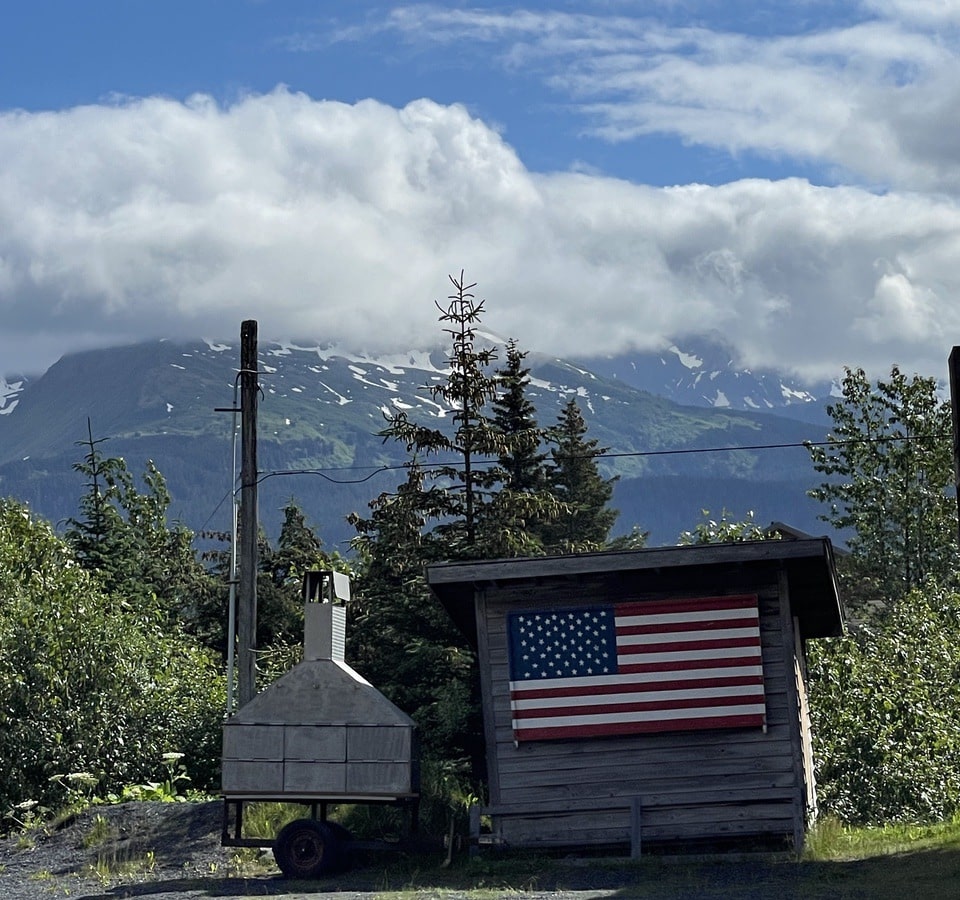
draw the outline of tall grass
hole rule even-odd
[[[848,826],[833,818],[827,817],[819,821],[809,834],[806,843],[804,858],[813,861],[835,861],[854,860],[930,849],[960,850],[960,814],[949,821],[925,825],[902,823],[891,823],[875,826]]]

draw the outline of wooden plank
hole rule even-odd
[[[489,629],[503,619],[501,613],[491,613],[485,591],[477,590],[475,597],[475,611],[478,646],[478,658],[481,662],[480,667],[480,680],[487,775],[488,796],[493,800],[500,798],[500,765],[499,758],[501,748],[496,737],[496,726],[499,716],[497,712],[497,692],[490,667],[482,662],[489,659],[490,650]]]
[[[549,777],[544,773],[534,780],[521,771],[518,778],[503,780],[504,791],[512,796],[519,792],[529,792],[532,797],[539,793],[548,796],[560,789],[566,789],[584,795],[593,790],[599,796],[620,795],[619,785],[630,785],[629,792],[642,794],[651,791],[664,792],[672,785],[682,792],[687,783],[703,791],[732,782],[741,783],[779,784],[786,778],[787,783],[796,786],[796,774],[791,756],[779,755],[764,758],[745,766],[734,767],[715,764],[694,775],[693,770],[676,767],[655,774],[640,768],[618,772],[614,769],[592,773],[590,778],[574,769],[559,769]]]
[[[643,809],[642,840],[647,841],[706,839],[768,835],[792,836],[792,817],[789,804],[756,804],[749,807],[718,807],[656,811]],[[509,845],[519,847],[555,847],[611,845],[630,845],[630,809],[615,813],[593,814],[588,812],[560,813],[538,816],[496,816],[499,833]]]
[[[477,581],[486,582],[520,578],[556,578],[565,576],[687,567],[692,568],[725,564],[744,564],[791,559],[808,559],[814,564],[827,562],[829,541],[824,537],[786,541],[767,541],[650,548],[631,551],[610,551],[548,557],[533,557],[491,561],[439,563],[427,567],[427,583],[432,586],[455,584]]]
[[[630,855],[632,859],[639,859],[641,855],[642,843],[642,805],[639,797],[633,797],[631,802],[630,811],[630,846],[631,850]]]
[[[791,731],[791,743],[798,788],[794,794],[793,805],[794,820],[793,827],[793,845],[796,852],[800,852],[804,844],[806,808],[804,789],[804,759],[801,741],[800,726],[801,711],[796,682],[789,677],[787,683],[788,700],[793,727]],[[793,641],[794,630],[790,599],[790,585],[785,571],[780,573],[781,622],[784,636],[789,639],[784,641],[784,669],[792,675],[794,671],[797,649]]]
[[[812,734],[807,691],[807,673],[804,647],[800,631],[799,620],[794,616],[794,639],[797,650],[795,675],[799,704],[801,746],[803,754],[803,769],[807,823],[815,821],[817,814],[817,801]]]
[[[546,803],[555,805],[578,802],[601,806],[622,801],[625,797],[639,796],[647,803],[654,803],[661,806],[701,802],[749,802],[754,799],[791,798],[796,787],[792,771],[759,773],[749,778],[712,778],[685,784],[681,778],[664,779],[657,781],[631,779],[621,784],[612,781],[605,783],[594,783],[589,789],[558,784],[542,787],[517,787],[509,792],[510,801],[516,803]]]
[[[766,734],[760,728],[742,729],[723,729],[681,732],[662,732],[646,735],[630,736],[634,746],[613,745],[614,738],[585,741],[570,739],[521,743],[515,747],[512,728],[508,725],[497,728],[496,737],[503,765],[507,765],[516,760],[523,762],[555,758],[582,757],[585,766],[595,765],[591,757],[594,752],[602,756],[622,754],[654,752],[658,749],[674,747],[679,751],[689,749],[695,756],[698,749],[705,755],[712,747],[726,746],[720,742],[726,734],[731,745],[751,744],[755,753],[776,752],[775,745],[781,740],[789,740],[788,736],[780,734],[792,727],[783,716],[771,716]],[[666,739],[656,743],[646,743],[648,738]],[[630,760],[624,759],[624,765],[630,765]],[[617,737],[618,742],[624,741],[625,737]]]
[[[607,764],[630,767],[635,757],[638,767],[649,763],[689,762],[721,758],[751,758],[766,752],[776,753],[779,745],[789,746],[791,725],[784,723],[769,727],[765,735],[761,729],[691,732],[675,732],[644,735],[641,742],[634,738],[616,737],[586,741],[567,740],[559,741],[527,742],[514,746],[510,729],[503,732],[501,765],[505,771],[515,766],[538,765],[553,767],[562,762],[568,762],[572,767],[587,768]]]
[[[655,745],[643,746],[645,742],[636,741],[637,746],[595,747],[594,755],[575,745],[583,742],[569,742],[565,745],[556,742],[533,744],[522,744],[508,753],[504,753],[501,761],[504,772],[520,771],[531,766],[553,771],[561,767],[575,772],[609,767],[624,772],[635,768],[642,771],[653,765],[681,767],[688,771],[698,762],[725,764],[731,760],[730,769],[739,769],[741,761],[753,761],[759,756],[790,756],[791,750],[788,737],[781,733],[790,730],[787,725],[777,727],[778,734],[766,740],[758,728],[756,740],[743,740],[722,744],[715,740],[685,742],[681,740],[663,741]],[[658,735],[658,737],[682,737],[684,733]]]
[[[528,800],[519,794],[508,803],[494,804],[484,807],[484,814],[499,816],[507,815],[520,816],[550,815],[556,813],[608,812],[629,810],[635,800],[639,799],[643,805],[645,819],[653,820],[665,810],[672,812],[683,809],[704,810],[723,807],[750,808],[758,809],[771,805],[779,807],[792,804],[792,795],[781,788],[752,789],[748,790],[726,790],[655,793],[639,795],[624,791],[623,795],[606,797],[590,796],[558,796],[548,799]]]

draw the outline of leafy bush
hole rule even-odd
[[[937,588],[913,591],[886,612],[842,638],[813,642],[810,648],[811,708],[820,809],[850,824],[944,820],[960,809],[960,594]]]
[[[0,812],[29,799],[53,808],[65,801],[70,774],[86,773],[96,779],[90,793],[118,792],[124,785],[145,780],[160,768],[164,752],[184,751],[195,787],[212,786],[217,778],[220,722],[224,703],[223,679],[212,659],[181,631],[162,624],[164,618],[157,606],[134,607],[124,599],[104,593],[95,576],[78,565],[71,551],[46,523],[32,517],[24,507],[11,500],[0,501],[0,713],[0,756],[6,763],[0,771]]]

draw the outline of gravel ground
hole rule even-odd
[[[752,853],[738,857],[628,860],[603,858],[534,859],[505,861],[457,859],[451,868],[442,868],[442,857],[378,854],[345,872],[309,883],[283,879],[269,854],[220,847],[222,804],[213,801],[202,803],[134,803],[92,807],[56,828],[0,839],[0,900],[119,900],[123,898],[182,900],[282,897],[288,900],[411,900],[587,900],[641,898],[645,900],[902,900],[918,896],[928,900],[960,900],[960,848],[842,863],[804,863]]]
[[[420,886],[419,881],[431,882],[429,870],[412,874],[418,883],[385,884],[383,865],[360,866],[318,882],[293,882],[282,877],[268,850],[258,858],[256,852],[220,847],[222,803],[213,801],[204,803],[129,803],[91,807],[57,827],[0,839],[0,899],[5,900],[41,900],[48,897],[69,900],[117,900],[121,898],[156,898],[164,900],[274,896],[289,899],[335,897],[339,900],[373,900],[397,891],[419,897],[457,900],[465,894],[448,888]],[[509,891],[510,900],[582,900],[612,895],[617,887],[606,889]]]

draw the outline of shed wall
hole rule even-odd
[[[793,628],[777,565],[755,569],[698,570],[663,575],[651,572],[507,583],[486,589],[476,597],[491,806],[497,836],[509,844],[532,846],[609,845],[630,843],[632,803],[639,798],[642,841],[711,840],[750,835],[802,838],[805,781],[797,731],[800,718],[794,672],[795,650]],[[745,593],[758,594],[767,728],[674,732],[621,737],[514,742],[509,692],[508,612],[631,600],[657,600]]]

